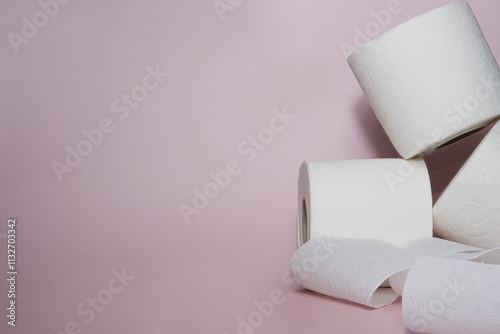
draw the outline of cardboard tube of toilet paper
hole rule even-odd
[[[395,246],[379,240],[320,237],[309,241],[297,250],[290,261],[289,270],[290,276],[296,284],[310,290],[330,296],[347,300],[371,307],[378,307],[390,304],[398,298],[398,294],[390,288],[381,287],[383,283],[393,275],[410,266],[413,262],[414,257]]]
[[[298,241],[299,247],[309,240],[321,236],[376,239],[400,246],[411,240],[424,237],[432,237],[432,198],[428,171],[423,160],[419,158],[406,161],[402,159],[366,159],[305,162],[300,166],[298,188]]]
[[[479,145],[453,179],[435,204],[433,209],[434,223],[434,230],[440,237],[469,245],[488,249],[500,246],[500,120],[493,127],[483,139]]]
[[[456,2],[438,8],[414,18],[386,32],[352,53],[347,60],[362,89],[382,126],[396,149],[402,157],[409,158],[429,152],[489,124],[500,117],[500,70],[480,27],[469,5],[465,2]]]
[[[421,256],[415,262],[409,271],[404,288],[402,299],[403,315],[407,327],[412,331],[417,333],[440,334],[450,333],[493,334],[500,334],[500,265],[488,264],[437,257]]]

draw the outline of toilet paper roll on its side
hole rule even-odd
[[[311,239],[322,236],[377,239],[400,246],[413,239],[424,237],[432,237],[432,198],[428,171],[423,160],[419,158],[406,161],[402,159],[372,159],[305,162],[300,166],[298,188],[298,225],[299,247]]]
[[[372,307],[378,307],[390,304],[397,299],[398,295],[390,288],[380,287],[383,283],[393,275],[409,267],[414,261],[413,257],[396,246],[377,240],[319,237],[309,241],[297,250],[290,261],[289,270],[290,276],[296,284],[310,290],[334,297],[340,298]]]
[[[445,258],[422,256],[417,259],[409,271],[404,289],[402,302],[404,319],[408,328],[416,333],[443,334],[447,333],[496,334],[500,333],[500,266]]]
[[[469,158],[453,179],[435,204],[433,209],[434,223],[434,230],[440,237],[474,246],[488,249],[500,246],[500,122],[497,122]]]
[[[489,124],[500,117],[500,70],[480,27],[469,5],[465,2],[456,2],[438,8],[414,18],[386,32],[352,53],[347,60],[376,115],[396,149],[402,157],[409,158],[431,151],[457,138]]]

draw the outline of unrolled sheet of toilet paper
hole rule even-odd
[[[421,256],[415,262],[409,271],[405,285],[402,302],[404,319],[408,328],[416,333],[443,334],[447,333],[496,334],[500,333],[500,265],[495,265],[445,258],[425,256]]]
[[[391,303],[399,297],[391,288],[381,288],[382,283],[398,272],[407,268],[413,263],[414,259],[410,254],[395,246],[379,240],[319,237],[310,240],[297,250],[290,261],[289,268],[290,276],[296,284],[310,290],[330,296],[347,300],[372,307],[380,307]]]
[[[431,238],[420,238],[408,242],[402,246],[403,249],[416,257],[424,255],[439,257],[443,257],[454,256],[458,254],[464,254],[464,259],[469,259],[486,250],[479,248],[434,237]]]
[[[500,247],[500,122],[497,122],[483,139],[479,145],[453,179],[435,204],[433,211],[435,232],[440,236],[447,239],[483,248]]]
[[[437,238],[423,238],[412,241],[400,247],[379,240],[367,239],[324,237],[317,237],[309,241],[297,250],[290,261],[289,268],[290,276],[296,284],[310,290],[330,296],[351,301],[372,307],[378,307],[387,305],[406,293],[407,278],[417,259],[423,256],[440,257],[446,259],[496,265],[500,265],[500,248],[488,250],[481,249]],[[418,282],[424,286],[419,288],[425,288],[426,282]],[[385,285],[388,280],[391,285]]]
[[[500,248],[487,250],[434,237],[432,238],[423,238],[412,240],[401,247],[404,250],[416,258],[420,256],[428,256],[449,258],[494,264],[500,264]],[[410,267],[409,267],[390,277],[389,282],[393,290],[400,296],[403,294],[405,281]]]
[[[489,249],[484,249],[439,238],[434,237],[432,238],[422,238],[413,240],[403,245],[402,249],[416,257],[426,255],[426,256],[443,257],[450,258],[495,264],[500,264],[500,247]]]
[[[347,60],[376,115],[396,149],[402,157],[409,158],[428,152],[460,136],[491,123],[500,116],[500,70],[480,27],[469,5],[465,2],[456,2],[438,8],[414,18],[386,32],[352,53]]]
[[[298,242],[300,246],[310,239],[323,236],[351,238],[365,238],[381,240],[400,246],[415,238],[432,237],[432,198],[428,171],[423,160],[418,158],[406,161],[402,159],[371,159],[304,162],[300,168],[298,187]]]

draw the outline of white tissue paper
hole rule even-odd
[[[297,285],[319,293],[373,307],[388,305],[407,292],[406,287],[409,272],[419,258],[428,256],[446,258],[454,260],[500,265],[500,248],[487,250],[469,246],[437,238],[423,238],[411,241],[400,247],[379,240],[351,238],[317,237],[307,242],[294,253],[289,265],[289,270],[291,278]],[[422,285],[415,288],[424,289],[428,283],[421,281],[412,284]]]
[[[299,247],[308,240],[323,236],[351,238],[365,238],[381,240],[400,246],[413,239],[424,237],[432,237],[432,197],[428,172],[423,160],[419,158],[406,161],[402,159],[372,159],[305,162],[300,166],[298,188],[298,239]]]
[[[460,136],[487,125],[500,117],[500,70],[480,27],[469,5],[465,2],[456,2],[438,8],[414,18],[386,32],[352,53],[347,60],[352,70],[375,113],[397,151],[403,158],[410,158],[420,154],[429,152]]]
[[[434,230],[439,236],[451,240],[487,249],[500,246],[500,122],[497,122],[482,141],[453,179],[435,204],[433,209],[434,223]]]
[[[414,261],[413,257],[396,246],[378,240],[319,237],[309,241],[297,250],[290,261],[289,268],[290,276],[296,284],[310,290],[330,296],[347,300],[372,307],[380,307],[391,303],[399,297],[390,287],[381,287],[383,283],[393,275],[409,267]]]
[[[403,315],[406,325],[410,330],[417,333],[442,334],[448,333],[495,334],[500,333],[500,266],[446,258],[421,256],[415,262],[409,271],[405,285],[402,299]]]
[[[487,250],[466,245],[438,238],[422,238],[413,240],[402,246],[402,249],[412,255],[415,259],[421,256],[428,256],[449,258],[494,264],[500,264],[500,248]],[[390,277],[389,283],[391,287],[400,296],[403,294],[405,281],[410,267],[409,267]]]
[[[443,257],[454,256],[458,254],[465,254],[463,259],[468,259],[474,257],[477,253],[485,251],[483,249],[446,240],[439,238],[431,237],[433,238],[422,238],[413,240],[402,246],[403,249],[416,257],[424,255],[438,257]]]

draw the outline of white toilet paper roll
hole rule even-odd
[[[457,2],[443,6],[414,18],[386,32],[352,53],[347,60],[376,115],[396,149],[402,157],[409,158],[433,150],[458,137],[489,124],[500,116],[500,70],[487,42],[469,5],[465,2]]]
[[[290,276],[297,285],[327,295],[351,301],[372,307],[380,307],[391,303],[399,297],[391,288],[381,288],[382,283],[398,272],[410,266],[414,260],[412,256],[394,245],[377,240],[319,237],[309,241],[297,250],[291,259],[289,267]]]
[[[445,258],[422,256],[417,259],[409,271],[404,289],[402,302],[404,319],[408,328],[414,332],[434,334],[447,333],[496,334],[500,333],[500,266]]]
[[[500,246],[500,122],[497,122],[453,179],[435,204],[433,211],[435,232],[440,236],[447,239],[487,249]]]
[[[300,167],[298,187],[298,242],[300,246],[310,239],[322,236],[377,239],[400,246],[413,239],[432,236],[432,203],[430,183],[427,169],[423,159],[406,160],[400,159],[371,159],[304,162]]]

